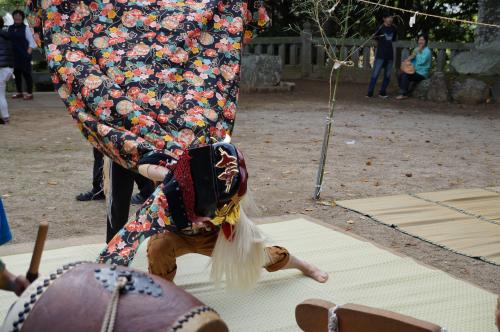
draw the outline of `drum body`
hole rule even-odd
[[[20,331],[83,332],[100,331],[108,305],[115,290],[117,277],[126,277],[128,281],[118,300],[116,318],[113,331],[118,332],[131,331],[204,331],[227,331],[227,327],[214,310],[206,306],[194,297],[173,284],[153,275],[125,267],[80,262],[65,265],[47,278],[38,278],[12,306],[4,322],[2,331]]]

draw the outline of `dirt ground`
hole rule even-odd
[[[425,102],[411,99],[403,101],[364,98],[365,86],[343,83],[338,98],[338,107],[335,115],[334,134],[329,152],[322,198],[326,201],[445,189],[500,186],[500,107],[496,105],[466,106]],[[494,292],[500,293],[500,267],[454,253],[416,239],[342,208],[320,205],[311,200],[317,168],[327,108],[327,84],[320,81],[299,81],[293,94],[258,94],[242,96],[233,139],[243,148],[251,175],[251,189],[263,216],[301,213],[317,218],[444,271]],[[104,237],[106,212],[104,202],[75,202],[75,195],[91,188],[92,153],[89,145],[84,141],[55,94],[38,94],[34,102],[11,101],[11,125],[0,127],[0,192],[9,217],[14,236],[14,243],[33,241],[37,222],[44,219],[51,222],[50,238],[64,238],[100,234]]]

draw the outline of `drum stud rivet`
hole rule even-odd
[[[50,279],[52,280],[56,279],[56,275],[54,274],[50,274]]]
[[[151,295],[152,293],[149,289],[146,293],[147,295]]]
[[[61,269],[57,269],[56,273],[57,271],[57,274],[62,274],[63,272],[63,270]]]
[[[18,328],[15,328],[11,331],[16,332],[20,331],[19,330]]]
[[[24,311],[22,311],[18,313],[18,315],[21,319],[24,315]]]
[[[13,324],[14,327],[17,327],[19,323],[16,321],[14,321]]]
[[[23,323],[24,321],[24,317],[20,317],[18,320],[19,323]]]
[[[42,289],[38,289],[37,292],[37,294],[40,294],[44,291]]]
[[[63,269],[66,270],[70,267],[67,265],[63,265]]]
[[[44,282],[44,286],[47,287],[50,283],[51,282],[47,279],[45,279]]]
[[[30,302],[32,304],[36,302],[36,298],[33,297]]]
[[[35,295],[34,293],[29,296],[32,298],[36,298],[36,293]]]
[[[24,310],[24,313],[28,313],[30,311],[30,307],[26,307]]]
[[[100,268],[96,268],[95,271],[97,273],[101,272],[101,269]]]
[[[25,302],[24,305],[25,308],[30,306],[30,303],[29,302]]]
[[[139,289],[138,292],[142,294],[143,292],[144,294],[144,290],[143,289]]]
[[[37,286],[37,290],[40,290],[44,288],[41,286]]]

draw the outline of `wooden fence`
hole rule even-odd
[[[320,39],[312,37],[310,28],[306,26],[299,37],[258,37],[245,47],[244,54],[264,54],[280,56],[283,66],[284,76],[291,78],[322,77],[328,76],[330,65],[327,60],[326,53]],[[346,39],[344,43],[344,47],[340,49],[340,40],[331,37],[330,42],[336,55],[340,58],[345,58],[348,54],[355,65],[349,70],[359,73],[369,73],[373,63],[376,46],[376,40]],[[448,71],[450,60],[458,53],[471,49],[472,44],[444,42],[430,42],[429,46],[433,54],[433,71]],[[406,58],[416,46],[416,41],[403,40],[394,42],[394,66],[399,67],[401,60]]]

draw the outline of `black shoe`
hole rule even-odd
[[[131,197],[131,204],[136,205],[141,205],[146,201],[147,197],[144,197],[141,193],[137,193]]]
[[[98,192],[90,191],[82,193],[76,196],[76,200],[79,201],[86,201],[97,200],[101,200],[105,199],[105,196],[102,189]]]
[[[390,97],[385,93],[381,93],[377,96],[380,98],[386,99]]]
[[[371,94],[369,93],[364,97],[368,98],[372,98],[373,96],[372,92]]]

